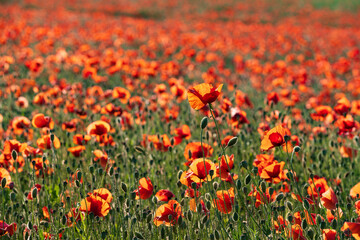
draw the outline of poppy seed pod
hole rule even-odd
[[[201,120],[201,122],[200,126],[202,130],[206,128],[208,123],[208,119],[209,118],[205,117]]]

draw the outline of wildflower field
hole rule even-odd
[[[281,0],[277,1],[265,0],[242,1],[230,0],[182,0],[177,1],[157,0],[118,1],[82,0],[45,1],[37,0],[0,0],[0,239],[186,239],[190,240],[205,239],[324,239],[360,239],[360,170],[358,149],[360,145],[360,2],[349,0]]]

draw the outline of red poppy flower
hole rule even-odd
[[[2,220],[0,220],[0,237],[1,237],[8,234],[10,237],[14,235],[14,234],[17,229],[17,224],[15,223],[13,223],[9,225]]]
[[[162,201],[166,202],[170,200],[172,198],[176,196],[170,191],[165,189],[161,189],[163,190],[159,190],[156,194],[157,195],[155,195],[158,201]]]
[[[328,190],[323,193],[321,199],[320,198],[322,205],[323,203],[324,207],[331,210],[336,209],[336,205],[338,201],[336,195],[332,189],[333,188],[329,188]]]
[[[234,194],[234,190],[235,189],[231,188],[228,190],[224,190],[218,191],[216,192],[217,198],[214,202],[218,210],[223,213],[227,214],[231,212],[234,204],[235,195]]]
[[[153,192],[153,186],[151,181],[150,178],[146,178],[144,177],[139,180],[139,185],[138,189],[134,190],[134,191],[136,194],[136,199],[146,199],[150,198]]]
[[[53,129],[54,127],[54,122],[53,122],[51,117],[45,116],[44,114],[40,113],[34,116],[32,120],[32,125],[36,128],[48,128]]]
[[[156,210],[154,219],[154,223],[157,227],[163,224],[166,226],[172,226],[177,224],[178,219],[182,214],[181,209],[181,205],[175,200],[171,200],[167,203],[162,205]]]
[[[90,196],[84,199],[80,202],[80,206],[81,205],[79,209],[80,211],[88,213],[92,213],[96,216],[100,217],[104,217],[108,214],[110,210],[110,206],[108,202],[99,196],[94,195],[90,195]]]

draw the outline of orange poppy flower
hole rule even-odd
[[[24,149],[24,154],[27,156],[37,157],[35,156],[39,155],[43,155],[43,151],[41,149],[32,147],[31,146],[27,146],[25,150]]]
[[[110,126],[107,122],[100,120],[98,120],[88,125],[87,130],[87,134],[91,136],[100,136],[106,134],[110,131],[111,127]]]
[[[201,142],[192,142],[186,145],[184,152],[184,156],[188,161],[192,161],[193,159],[205,157],[211,157],[213,153],[213,148],[209,145],[205,143],[202,144],[202,148],[201,146]],[[189,152],[191,152],[191,156],[190,158]],[[204,153],[203,151],[204,149]]]
[[[194,212],[197,212],[197,207],[198,203],[200,203],[202,208],[201,207],[201,212],[207,214],[209,213],[209,211],[206,207],[204,201],[202,199],[198,199],[197,203],[195,198],[191,198],[193,199],[190,199],[189,204],[189,209]]]
[[[112,95],[113,98],[118,99],[119,99],[121,103],[126,104],[128,101],[130,97],[130,93],[127,89],[119,87],[115,87],[113,90]]]
[[[91,195],[98,196],[100,197],[108,203],[110,204],[112,202],[113,198],[112,194],[111,193],[108,189],[104,188],[102,188],[98,189],[92,190],[94,191],[88,194]]]
[[[334,111],[338,114],[342,115],[346,113],[350,110],[350,101],[345,97],[340,98],[337,102],[337,104],[334,108]]]
[[[331,223],[334,219],[338,219],[338,215],[340,219],[341,217],[342,219],[343,213],[343,212],[341,208],[337,208],[335,211],[335,213],[334,210],[327,209],[326,212],[326,217],[329,223]],[[333,211],[334,213],[333,215]]]
[[[166,202],[170,200],[172,198],[176,196],[170,191],[165,189],[161,189],[163,190],[159,190],[156,194],[155,197],[156,197],[158,201],[162,201]]]
[[[9,225],[2,220],[0,220],[0,237],[7,235],[11,236],[9,237],[13,236],[17,229],[17,224],[15,223],[13,223]]]
[[[350,231],[352,238],[353,236],[356,240],[360,240],[360,223],[356,222],[345,222],[341,229],[343,231]]]
[[[316,198],[319,196],[320,196],[329,189],[327,182],[325,178],[314,175],[314,182],[310,177],[308,181],[310,186],[308,187],[307,191],[309,196],[312,196]]]
[[[15,140],[6,140],[4,144],[3,150],[3,154],[6,155],[11,155],[11,154],[13,150],[17,152],[18,153],[22,153],[26,149],[27,145],[26,143],[20,143],[19,141]]]
[[[285,144],[285,138],[284,140],[285,135],[286,135],[290,136],[291,134],[289,130],[280,125],[279,125],[266,132],[264,137],[261,142],[261,147],[260,147],[262,151],[266,151],[278,146]]]
[[[71,154],[72,153],[73,156],[78,157],[80,156],[82,152],[86,149],[85,146],[79,145],[81,146],[77,146],[68,148],[68,150]]]
[[[51,139],[50,134],[46,135],[45,135],[38,139],[37,138],[37,142],[36,142],[39,148],[44,149],[51,149]],[[53,147],[56,149],[60,148],[60,140],[54,135]]]
[[[358,183],[353,187],[351,188],[350,192],[350,196],[353,198],[360,198],[360,182]]]
[[[216,165],[210,160],[202,158],[198,158],[193,161],[189,167],[192,173],[193,173],[191,176],[192,181],[197,183],[209,181],[216,177]],[[209,173],[211,169],[212,170],[214,171],[214,175],[212,177]]]
[[[110,210],[110,206],[108,202],[101,197],[99,197],[101,196],[91,195],[81,201],[79,210],[83,212],[89,213],[93,213],[96,216],[100,217],[104,217],[108,214]]]
[[[216,173],[217,177],[221,177],[221,180],[226,181],[232,181],[232,178],[230,171],[234,166],[234,155],[231,155],[230,157],[226,155],[226,161],[224,156],[222,156],[219,158],[220,164],[216,164]],[[236,177],[237,179],[237,175],[236,174],[233,178]]]
[[[176,225],[179,217],[182,216],[181,207],[181,205],[175,200],[171,200],[167,203],[162,205],[156,210],[154,219],[154,223],[157,227],[163,224],[166,226],[172,226]]]
[[[193,87],[188,90],[188,98],[190,105],[193,109],[198,110],[202,108],[206,105],[211,103],[215,101],[218,97],[220,95],[223,84],[219,84],[218,88],[214,88],[211,84],[206,83],[202,83]]]
[[[48,128],[53,129],[54,127],[54,123],[51,117],[45,116],[44,114],[40,113],[38,114],[37,114],[33,117],[32,122],[33,127],[38,128]]]
[[[108,155],[102,151],[100,150],[94,150],[93,153],[95,156],[94,160],[95,162],[99,161],[101,166],[104,170],[108,164],[109,165],[113,163],[113,161],[109,159]]]
[[[24,131],[24,130],[29,128],[31,124],[30,120],[28,118],[21,116],[17,117],[16,117],[12,120],[12,124],[13,132],[18,135],[22,134]]]
[[[320,198],[322,205],[326,208],[331,210],[336,209],[336,205],[338,201],[335,193],[332,188],[329,188],[328,190],[323,193],[321,199]]]
[[[216,191],[217,199],[214,200],[214,202],[218,210],[223,213],[227,214],[231,212],[234,204],[235,195],[234,194],[234,189],[232,188],[228,189],[230,190],[226,190]]]
[[[153,186],[151,181],[150,178],[146,178],[144,177],[139,180],[139,185],[138,189],[134,190],[134,191],[136,194],[136,200],[141,199],[145,199],[143,200],[150,198],[153,192]]]
[[[284,176],[283,168],[285,164],[285,162],[280,162],[280,163],[275,160],[273,163],[261,169],[260,177],[268,182],[271,182],[275,184],[279,183]]]
[[[191,133],[190,129],[188,125],[183,125],[179,128],[176,128],[174,131],[175,136],[174,139],[175,140],[174,145],[177,145],[181,143],[183,139],[187,139],[187,140],[191,138]]]
[[[340,239],[339,234],[336,239],[337,232],[336,230],[330,229],[324,229],[323,228],[322,233],[323,240],[333,240]]]

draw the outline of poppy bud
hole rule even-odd
[[[75,180],[75,183],[78,188],[79,186],[80,188],[81,184],[79,180]]]
[[[10,199],[11,201],[15,201],[16,197],[16,193],[12,192],[10,194]]]
[[[65,215],[63,215],[61,221],[62,225],[65,225],[67,221],[67,219]]]
[[[127,191],[127,187],[126,183],[122,182],[121,185],[122,190],[126,193]]]
[[[182,184],[179,180],[177,183],[178,188],[179,187],[183,186],[182,185]]]
[[[209,239],[211,240],[215,240],[215,237],[213,233],[212,232],[209,236]]]
[[[304,231],[307,227],[307,223],[306,219],[303,219],[301,223],[301,226]]]
[[[206,133],[206,139],[208,142],[210,138],[210,134],[208,130]]]
[[[217,240],[220,239],[220,234],[218,230],[215,230],[214,233],[215,237]]]
[[[171,138],[170,141],[171,146],[173,146],[175,142],[175,139],[173,138]]]
[[[236,186],[239,191],[241,188],[241,181],[239,178],[236,182]]]
[[[191,185],[191,186],[195,191],[197,187],[197,183],[196,182],[192,182]]]
[[[246,195],[248,193],[248,189],[245,185],[242,189],[243,193]]]
[[[139,177],[139,172],[136,170],[135,169],[134,175],[135,179],[138,179]]]
[[[254,167],[252,170],[254,174],[257,174],[258,172],[258,167]]]
[[[12,157],[14,161],[16,161],[18,156],[18,153],[14,150],[12,150]]]
[[[264,193],[266,192],[266,182],[264,181],[263,180],[260,184],[261,191]]]
[[[284,138],[285,142],[289,142],[291,139],[292,138],[288,135],[284,135]]]
[[[326,225],[325,221],[321,221],[320,223],[320,227],[321,229],[325,229]]]
[[[287,208],[291,211],[293,210],[293,206],[291,202],[290,201],[286,201],[286,203],[285,203]]]
[[[232,219],[233,217],[233,221],[237,222],[239,218],[238,214],[236,213],[238,212],[234,212]]]
[[[7,179],[6,178],[2,178],[1,183],[2,188],[5,188],[7,181]]]
[[[307,199],[304,199],[303,204],[303,205],[306,210],[309,210],[310,206],[310,204]]]
[[[219,188],[219,183],[217,182],[213,182],[213,187],[215,191]]]
[[[302,149],[298,146],[295,146],[293,149],[294,152],[298,152]]]
[[[192,219],[192,213],[190,209],[187,211],[187,218],[190,222]]]
[[[243,168],[247,169],[248,165],[248,164],[244,159],[242,162],[241,160],[241,165]]]
[[[136,193],[135,192],[131,192],[130,195],[130,199],[133,200],[136,198]]]
[[[135,232],[135,234],[136,238],[141,239],[145,239],[142,235],[141,233],[137,232]],[[171,216],[170,214],[169,216]],[[103,239],[105,239],[104,237]]]
[[[230,147],[236,144],[238,139],[237,137],[235,137],[231,138],[228,142],[227,147]]]
[[[283,193],[279,193],[276,197],[276,201],[278,202],[282,200],[284,198],[284,194]]]
[[[201,121],[200,127],[202,128],[200,129],[205,129],[207,126],[208,122],[208,118],[206,117],[204,117]]]
[[[77,174],[77,179],[80,180],[81,180],[82,176],[82,172],[80,171],[78,171]]]
[[[202,206],[200,202],[196,207],[196,211],[199,212],[203,211],[202,210]]]
[[[103,168],[99,168],[98,171],[98,175],[103,175]]]
[[[287,217],[287,220],[291,223],[293,220],[293,216],[289,213]]]
[[[249,184],[251,180],[251,176],[248,174],[245,178],[244,182],[246,186],[247,185]]]
[[[178,173],[177,178],[180,179],[182,174],[183,174],[183,170],[179,170]]]
[[[309,237],[309,239],[315,239],[313,238],[314,236],[314,232],[311,228],[307,230],[307,234]]]
[[[52,144],[54,141],[55,135],[52,133],[50,133],[50,138]]]
[[[136,152],[140,153],[145,154],[145,153],[144,149],[140,146],[135,146],[134,148]]]
[[[212,202],[208,201],[206,203],[206,209],[208,209],[208,211],[211,207],[211,203]]]
[[[335,219],[333,219],[331,223],[331,227],[334,229],[338,228],[337,227],[337,220]]]
[[[114,173],[114,168],[112,167],[111,166],[109,170],[109,174],[111,177]]]
[[[32,198],[35,199],[37,196],[37,190],[38,190],[35,186],[31,193]]]

